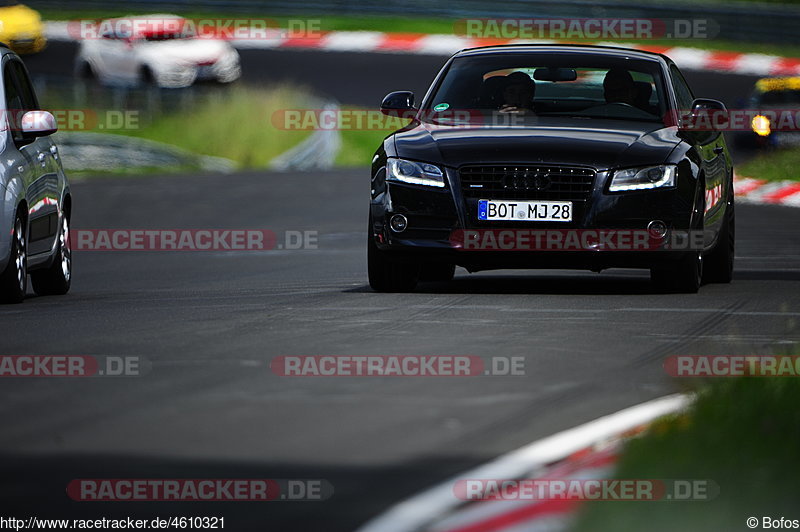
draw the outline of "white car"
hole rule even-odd
[[[240,56],[230,43],[213,35],[199,35],[188,20],[172,15],[150,15],[106,20],[83,32],[76,63],[76,74],[85,78],[95,78],[105,84],[122,85],[154,85],[167,88],[180,88],[190,86],[197,81],[207,80],[229,83],[241,77]]]

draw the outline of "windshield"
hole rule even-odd
[[[461,109],[476,110],[477,114],[510,113],[526,116],[558,116],[655,121],[661,121],[666,111],[666,94],[659,65],[656,61],[636,60],[581,54],[525,53],[506,53],[461,57],[454,60],[441,82],[427,102],[426,109],[434,113]]]

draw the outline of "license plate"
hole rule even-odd
[[[478,200],[478,219],[488,221],[537,221],[570,222],[573,215],[572,202],[550,201],[534,201]]]
[[[198,67],[197,72],[197,77],[205,79],[210,78],[214,76],[213,66],[202,66]]]

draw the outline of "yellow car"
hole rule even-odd
[[[754,115],[751,121],[752,133],[744,137],[743,141],[755,141],[756,147],[769,147],[800,146],[800,119],[800,114],[796,111],[800,105],[800,76],[787,77],[762,78],[756,82],[754,91],[749,101],[749,111]]]
[[[13,0],[0,0],[0,41],[8,44],[13,51],[19,54],[26,54],[40,52],[46,45],[46,38],[44,34],[44,26],[38,12]]]

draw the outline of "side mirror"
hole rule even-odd
[[[380,109],[383,114],[390,116],[394,116],[402,118],[413,118],[418,110],[414,106],[414,93],[409,91],[397,91],[388,94],[382,101]]]
[[[727,116],[718,117],[716,115],[720,114],[727,115],[727,110],[724,104],[718,100],[699,98],[693,100],[690,111],[682,109],[670,121],[668,125],[678,125],[684,130],[707,131],[717,130],[716,124],[727,123]],[[674,120],[677,118],[681,120]]]
[[[59,129],[54,115],[46,111],[29,111],[24,114],[21,120],[20,125],[23,135],[26,139],[31,139],[48,136],[54,134]]]
[[[704,111],[720,111],[724,112],[727,111],[725,105],[721,102],[717,100],[701,98],[693,100],[692,107],[692,114],[696,115]]]

